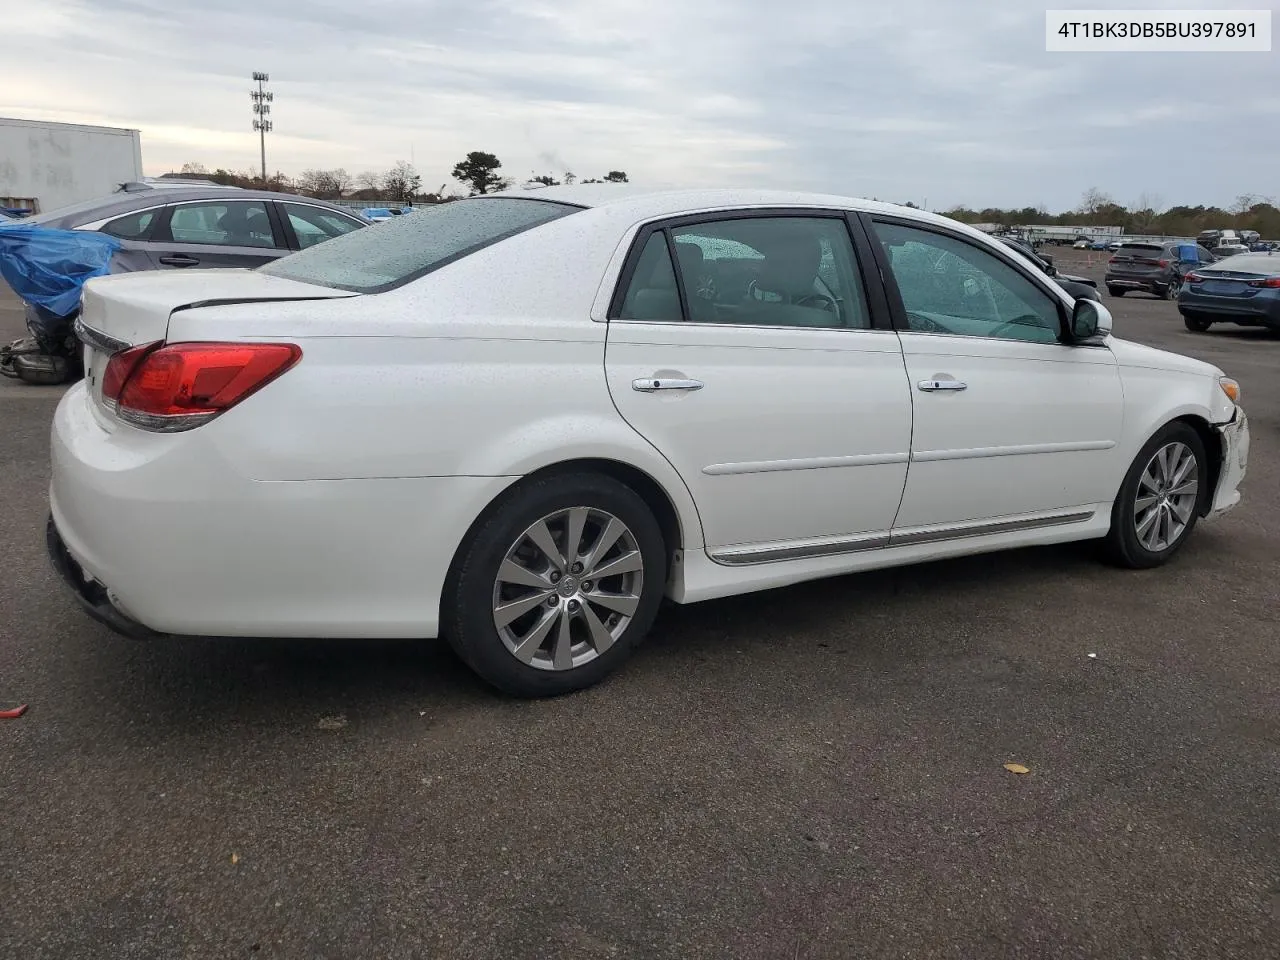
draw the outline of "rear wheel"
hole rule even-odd
[[[442,632],[461,658],[486,681],[506,692],[521,697],[554,696],[591,686],[624,662],[651,626],[663,595],[666,577],[666,550],[660,527],[642,497],[613,478],[591,474],[561,474],[533,480],[515,490],[473,534],[463,550],[443,597]]]
[[[1134,461],[1120,489],[1113,507],[1111,528],[1106,543],[1111,559],[1120,565],[1132,568],[1147,568],[1161,565],[1173,556],[1185,541],[1197,522],[1202,494],[1206,487],[1208,474],[1206,453],[1200,435],[1186,423],[1175,422],[1160,430],[1143,448]]]
[[[1162,289],[1159,295],[1161,299],[1166,300],[1176,299],[1181,286],[1181,281],[1174,279]]]
[[[1193,332],[1206,332],[1211,327],[1211,321],[1198,316],[1184,314],[1183,318],[1186,329]]]
[[[1126,291],[1125,288],[1122,288],[1109,285],[1108,284],[1107,289],[1108,294],[1113,297],[1123,297]]]

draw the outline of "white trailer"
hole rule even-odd
[[[109,194],[122,183],[141,180],[143,176],[139,130],[4,118],[0,117],[0,205],[43,212]]]

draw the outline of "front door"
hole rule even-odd
[[[872,325],[866,291],[846,220],[840,214],[754,215],[745,212],[676,222],[643,231],[610,318],[605,364],[610,391],[620,414],[674,465],[694,497],[711,557],[726,563],[763,562],[883,547],[902,493],[908,460],[911,425],[910,397],[897,335]]]
[[[900,319],[900,335],[915,408],[910,470],[894,531],[1046,513],[1075,517],[1114,497],[1114,462],[1122,425],[1123,399],[1116,359],[1107,347],[1069,346],[1058,341],[1064,306],[1025,269],[961,236],[889,220],[876,220],[872,226],[891,276],[889,296]]]

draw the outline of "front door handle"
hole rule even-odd
[[[169,255],[159,257],[159,262],[164,265],[176,267],[182,267],[197,266],[200,261],[196,258],[181,254]]]
[[[702,389],[705,385],[702,381],[694,379],[664,378],[639,378],[632,381],[634,391],[650,393],[661,390],[688,390],[693,391]]]
[[[925,392],[948,391],[962,391],[967,389],[967,384],[961,381],[946,379],[929,379],[919,381],[917,385],[918,389]]]

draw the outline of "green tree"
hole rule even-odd
[[[534,176],[531,182],[539,183],[548,186],[553,186],[560,185],[560,181],[556,180],[552,175],[546,174],[541,174],[543,175]]]
[[[454,178],[469,186],[473,194],[486,194],[502,188],[507,181],[496,172],[503,166],[500,160],[493,154],[481,151],[473,151],[468,153],[465,159],[455,165],[451,174]]]

